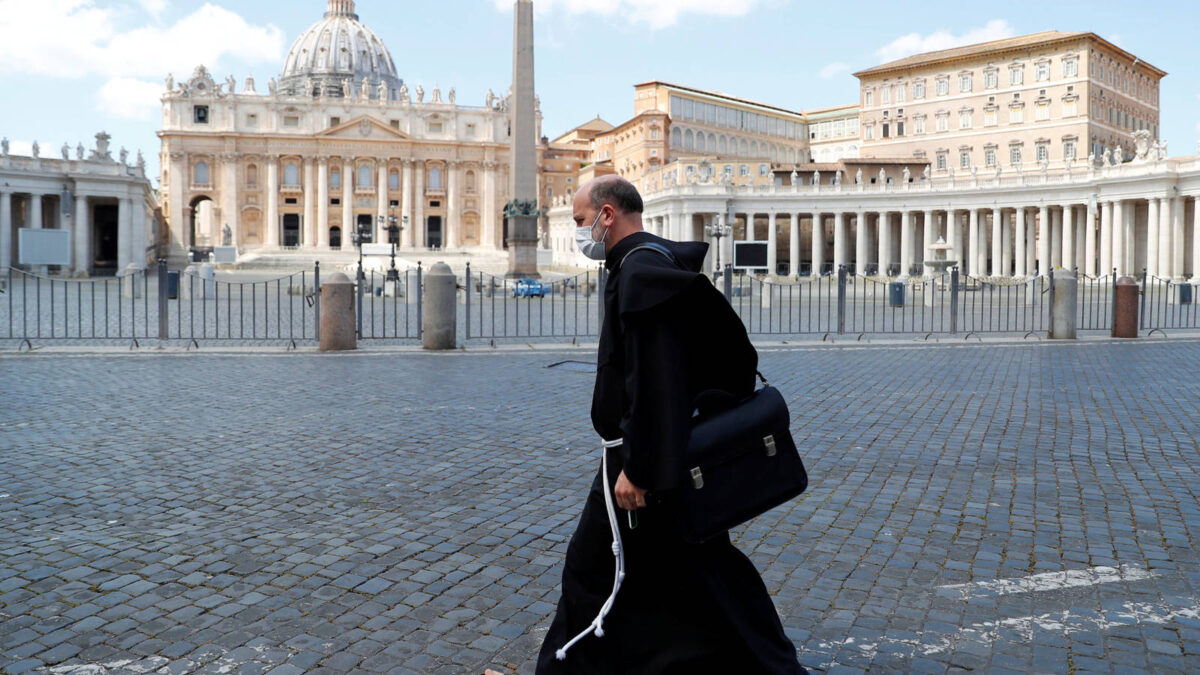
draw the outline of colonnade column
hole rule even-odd
[[[329,174],[328,170],[329,158],[320,156],[317,160],[317,195],[316,218],[316,234],[315,241],[318,248],[325,249],[329,247],[329,225],[328,221],[329,209]]]
[[[1172,201],[1169,197],[1160,198],[1159,213],[1159,253],[1158,262],[1159,276],[1166,278],[1172,278],[1174,274],[1172,267],[1172,215]]]
[[[794,277],[798,276],[799,266],[799,214],[793,211],[790,215],[789,246],[789,276]]]
[[[882,211],[877,214],[877,236],[878,240],[877,273],[883,276],[888,276],[892,252],[891,247],[890,212]]]
[[[185,183],[189,180],[184,153],[178,152],[169,152],[169,189],[168,196],[169,206],[167,215],[171,229],[175,232],[176,240],[175,245],[181,249],[186,247],[190,243],[186,240],[184,208],[184,196]]]
[[[1084,231],[1084,274],[1094,277],[1096,274],[1096,232],[1095,228],[1096,208],[1096,203],[1094,199],[1090,199],[1087,208]]]
[[[267,212],[263,226],[265,231],[264,244],[269,247],[279,247],[279,206],[278,155],[269,155],[265,157],[267,165]]]
[[[979,250],[979,232],[978,228],[979,222],[977,209],[973,208],[968,210],[968,243],[969,253],[972,259],[967,267],[967,273],[976,276],[981,276],[978,266]]]
[[[377,211],[375,219],[376,236],[373,242],[382,243],[387,243],[387,228],[389,224],[387,220],[389,202],[388,195],[388,171],[387,160],[384,156],[376,159],[376,191]]]
[[[926,210],[923,214],[923,236],[921,249],[918,251],[919,255],[918,260],[921,265],[922,276],[928,272],[924,266],[924,261],[932,258],[929,254],[929,248],[937,239],[937,229],[933,210]]]
[[[993,276],[998,276],[1002,274],[1000,267],[1002,259],[1002,245],[1003,241],[1001,209],[997,207],[992,207],[992,224],[991,259],[990,274]]]
[[[1062,216],[1062,211],[1050,209],[1051,235],[1051,269],[1061,265],[1062,261],[1062,243],[1063,239]]]
[[[28,218],[27,226],[33,229],[43,229],[43,195],[34,193],[30,195],[29,220]]]
[[[1125,214],[1124,201],[1114,201],[1113,206],[1112,239],[1111,243],[1112,259],[1112,268],[1116,268],[1118,276],[1124,274],[1128,271],[1125,262],[1124,244],[1125,236]]]
[[[1014,258],[1014,276],[1023,277],[1028,275],[1028,266],[1025,217],[1025,211],[1023,207],[1017,206],[1013,212]]]
[[[822,214],[818,212],[811,213],[812,225],[811,256],[811,275],[816,276],[820,276],[824,261],[823,257],[824,249],[824,235],[823,218]]]
[[[1014,246],[1015,237],[1013,231],[1013,222],[1015,214],[1011,215],[1005,211],[1001,211],[1001,254],[999,270],[999,275],[1004,276],[1009,276],[1012,272],[1013,255],[1012,250]]]
[[[989,275],[989,266],[988,262],[989,254],[989,233],[987,212],[980,208],[980,215],[978,223],[978,241],[979,245],[975,255],[976,261],[977,275],[982,277]]]
[[[315,162],[311,157],[304,160],[303,195],[304,214],[302,246],[307,249],[313,248],[316,242],[317,225],[316,220],[316,187]],[[235,242],[237,241],[235,229]]]
[[[1038,231],[1037,218],[1026,209],[1026,250],[1027,272],[1030,277],[1035,275],[1034,269],[1037,263],[1038,251],[1038,239],[1037,235]]]
[[[1051,231],[1052,227],[1049,218],[1049,208],[1043,205],[1039,210],[1037,226],[1038,250],[1038,276],[1049,275],[1051,267]]]
[[[0,272],[11,266],[12,262],[11,242],[12,238],[12,216],[11,193],[7,191],[0,191]],[[77,263],[76,270],[80,269]]]
[[[1192,279],[1193,283],[1200,283],[1200,198],[1194,197],[1191,224],[1192,235],[1193,239],[1192,260]]]
[[[948,254],[948,259],[957,261],[957,265],[962,269],[963,263],[960,239],[960,215],[958,211],[951,209],[947,209],[946,214],[946,242],[949,247]]]
[[[745,241],[756,241],[755,222],[755,218],[756,214],[752,212],[748,212],[745,216],[745,227],[744,229]]]
[[[91,262],[91,244],[88,197],[76,194],[73,224],[73,264],[72,269],[77,273],[88,272]],[[3,225],[4,218],[9,215],[9,205],[5,203],[6,194],[0,196],[0,225],[0,237],[4,237],[0,244],[0,269],[9,263],[3,252],[3,244],[10,241],[10,235],[5,232]]]
[[[1148,274],[1154,276],[1159,276],[1159,247],[1160,243],[1159,232],[1160,228],[1159,213],[1159,199],[1151,197],[1148,201],[1148,206],[1146,246],[1147,253],[1145,266]]]
[[[132,250],[132,206],[131,201],[128,197],[124,197],[119,200],[118,213],[118,235],[117,239],[118,249],[118,272],[122,273],[128,264],[133,263]]]
[[[354,165],[351,158],[343,158],[343,164],[341,173],[342,191],[342,237],[343,245],[354,242],[357,225],[354,221],[354,194],[353,187],[355,178],[354,173]]]
[[[449,249],[458,249],[460,241],[460,224],[458,186],[458,163],[454,161],[448,161],[446,165],[447,179],[447,207],[446,212],[447,216],[445,225],[446,235],[444,246]],[[540,235],[539,242],[540,247]]]
[[[1062,225],[1062,243],[1061,266],[1068,271],[1074,271],[1075,267],[1075,237],[1074,204],[1068,204],[1063,206]]]
[[[911,213],[908,209],[901,211],[900,275],[901,276],[908,276],[911,272],[913,261],[912,253],[913,249],[914,227],[911,218]]]
[[[401,224],[405,228],[402,233],[402,247],[407,248],[412,248],[414,244],[414,238],[415,222],[412,217],[413,167],[413,159],[405,158],[402,163],[401,190]],[[485,176],[484,225],[485,242],[491,231],[492,223],[488,217],[490,210],[487,206],[488,200],[490,170]],[[407,218],[408,223],[402,222]]]
[[[771,212],[768,217],[769,218],[767,264],[768,266],[768,274],[773,275],[777,274],[777,234],[776,230],[777,224],[777,213]]]
[[[413,221],[411,225],[414,229],[414,246],[422,248],[426,247],[425,234],[424,212],[425,196],[425,160],[416,160],[414,168],[415,176],[413,201],[414,206]]]
[[[865,267],[868,255],[867,250],[867,236],[866,213],[860,210],[855,215],[856,230],[855,253],[855,272],[860,275],[865,273]]]
[[[1099,247],[1099,274],[1106,275],[1111,273],[1114,267],[1112,258],[1114,205],[1112,201],[1106,201],[1101,204],[1101,217]]]
[[[1184,247],[1186,243],[1186,237],[1184,221],[1185,200],[1181,197],[1174,197],[1172,201],[1172,235],[1173,241],[1171,267],[1172,278],[1180,280],[1184,279],[1185,270],[1184,261]]]
[[[834,219],[834,258],[833,262],[835,272],[842,266],[847,264],[846,255],[846,224],[845,213],[841,211],[836,211]]]
[[[132,261],[142,269],[146,269],[146,240],[147,232],[146,205],[144,197],[140,190],[134,188],[138,194],[131,199],[131,217],[132,229],[130,242]]]

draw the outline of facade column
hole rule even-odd
[[[460,244],[460,225],[458,185],[458,178],[459,167],[457,161],[448,161],[446,165],[447,181],[446,237],[444,245],[446,249],[458,249]]]
[[[842,266],[847,264],[846,255],[846,224],[845,213],[839,210],[835,213],[834,220],[834,272]]]
[[[768,275],[777,275],[777,212],[772,212],[768,214],[769,221],[769,225],[767,241],[768,243],[767,262],[768,266]]]
[[[1049,274],[1052,266],[1051,257],[1051,228],[1048,206],[1042,206],[1039,210],[1037,226],[1038,250],[1038,276],[1045,276]]]
[[[1000,273],[1003,277],[1012,275],[1015,240],[1014,227],[1015,213],[1011,214],[1005,211],[1001,211],[1001,231],[1002,237],[1001,252]]]
[[[414,210],[412,227],[414,228],[414,246],[423,249],[426,245],[425,234],[426,236],[424,217],[425,191],[425,176],[426,172],[424,160],[417,160],[414,167],[415,177],[413,201],[414,199]]]
[[[119,198],[118,215],[118,235],[117,239],[118,253],[118,273],[123,273],[126,267],[132,262],[132,207],[131,200],[127,197]]]
[[[936,225],[934,210],[926,210],[923,214],[923,235],[922,244],[918,252],[918,260],[921,265],[922,276],[928,273],[924,265],[925,260],[931,259],[929,252],[930,246],[936,242],[938,237],[938,229]]]
[[[1096,277],[1096,231],[1095,227],[1096,211],[1096,202],[1092,198],[1087,205],[1086,218],[1084,225],[1084,265],[1083,270],[1085,275],[1092,277]]]
[[[273,248],[278,248],[280,239],[279,234],[280,227],[278,211],[279,201],[278,163],[279,157],[275,155],[269,155],[265,157],[267,168],[267,210],[265,220],[263,224],[264,230],[264,245]]]
[[[77,273],[89,272],[92,260],[91,255],[91,236],[89,200],[86,196],[76,194],[73,224],[73,271]],[[0,215],[0,224],[4,217],[9,214],[8,207],[4,202],[3,197],[8,195],[0,195],[0,209],[5,210]],[[0,250],[9,240],[0,225],[0,237],[6,237],[0,243]],[[0,269],[7,264],[8,259],[0,252]]]
[[[992,207],[992,220],[991,263],[990,272],[992,276],[1002,276],[1003,272],[1001,267],[1003,255],[1003,225],[1002,212],[999,207]]]
[[[1061,210],[1050,209],[1051,235],[1051,269],[1061,266],[1062,262],[1062,243],[1063,241],[1062,214]]]
[[[183,253],[191,242],[187,241],[187,236],[184,209],[184,192],[186,183],[189,179],[184,153],[178,152],[169,152],[168,189],[168,211],[167,215],[169,227],[173,232],[174,244],[174,250]],[[168,247],[167,256],[171,253],[170,238],[168,238]]]
[[[868,248],[866,216],[865,212],[860,210],[856,212],[855,219],[856,234],[855,241],[855,256],[854,265],[856,274],[861,275],[865,273],[865,265],[867,261],[868,254],[867,252]]]
[[[1154,276],[1161,276],[1159,269],[1160,224],[1159,215],[1159,199],[1151,196],[1148,200],[1148,211],[1146,233],[1146,249],[1147,253],[1145,267],[1147,274]]]
[[[30,195],[29,200],[30,198],[29,218],[27,226],[33,229],[42,229],[44,224],[43,209],[43,195],[34,193]]]
[[[890,213],[885,211],[880,211],[877,216],[878,256],[877,260],[878,274],[882,276],[888,276],[892,256],[890,224]]]
[[[979,245],[975,255],[976,259],[976,267],[978,271],[978,276],[983,277],[989,275],[989,266],[988,262],[989,254],[989,241],[988,212],[981,208],[978,225],[978,241]]]
[[[1061,265],[1064,269],[1074,272],[1076,266],[1075,257],[1075,235],[1074,204],[1067,204],[1062,207],[1062,242]]]
[[[900,215],[901,222],[900,253],[900,276],[905,277],[910,275],[913,262],[913,251],[914,227],[911,217],[911,212],[905,208]]]
[[[223,170],[222,191],[222,215],[223,225],[228,225],[231,233],[231,245],[235,245],[238,240],[238,236],[240,221],[238,210],[238,195],[237,168],[239,156],[232,153],[226,153],[219,156]],[[223,227],[214,242],[220,245],[224,245],[223,232]]]
[[[949,247],[947,252],[949,260],[955,260],[960,269],[963,267],[963,260],[961,255],[960,230],[960,221],[961,217],[958,211],[948,208],[946,212],[946,242]]]
[[[743,240],[750,242],[756,241],[755,222],[755,218],[756,214],[752,212],[748,212],[746,215],[744,233],[745,239]]]
[[[820,276],[824,261],[823,255],[825,246],[824,238],[823,215],[817,211],[811,214],[812,221],[811,272],[811,276]]]
[[[1128,270],[1125,259],[1125,202],[1118,200],[1113,203],[1112,265],[1117,271],[1118,276],[1126,274]]]
[[[1110,201],[1106,201],[1101,204],[1101,215],[1099,249],[1098,253],[1099,259],[1099,275],[1107,275],[1111,273],[1114,267],[1112,254],[1113,242],[1113,220],[1114,204]]]
[[[315,163],[311,157],[304,160],[303,195],[304,210],[301,246],[306,249],[312,249],[316,242],[317,225],[316,220],[316,188]],[[236,235],[234,241],[237,241]]]
[[[969,265],[967,265],[967,273],[976,277],[981,276],[978,266],[979,248],[979,227],[978,209],[972,208],[968,210],[968,252],[971,259]]]
[[[414,244],[415,221],[412,214],[413,200],[413,159],[405,158],[402,163],[401,190],[401,218],[404,229],[402,233],[402,246],[407,249],[413,248]],[[483,241],[491,243],[488,239],[492,229],[487,215],[490,211],[488,194],[491,186],[491,172],[489,168],[485,174],[484,206],[482,210],[484,214]]]
[[[1184,218],[1185,199],[1181,197],[1174,197],[1172,201],[1171,213],[1172,219],[1171,274],[1174,279],[1181,280],[1185,279],[1184,250],[1186,243],[1185,223]]]
[[[799,214],[793,211],[790,215],[789,248],[789,276],[796,277],[799,272]]]
[[[1016,235],[1015,240],[1016,269],[1016,275],[1022,277],[1031,276],[1031,272],[1034,265],[1034,257],[1029,255],[1031,249],[1029,236],[1030,230],[1029,223],[1030,219],[1026,207],[1017,207],[1015,214],[1014,231]]]
[[[1158,262],[1159,276],[1166,278],[1173,278],[1175,274],[1172,268],[1172,238],[1173,233],[1172,218],[1172,198],[1160,198],[1159,213],[1159,251]]]
[[[348,243],[352,246],[356,240],[355,235],[357,226],[354,220],[354,163],[352,159],[343,157],[342,162],[341,180],[342,190],[342,241],[344,246]]]
[[[375,218],[376,235],[373,242],[382,243],[387,243],[387,230],[388,224],[387,219],[389,202],[388,195],[388,173],[387,160],[384,156],[376,159],[376,192],[377,210]]]
[[[330,244],[329,235],[329,157],[317,157],[317,178],[316,189],[317,193],[316,218],[316,233],[315,242],[317,247],[321,249],[328,249]]]
[[[138,194],[131,199],[131,218],[132,224],[131,241],[132,261],[144,270],[147,266],[146,253],[146,239],[148,234],[145,199],[140,189],[136,187],[134,189]]]
[[[1200,197],[1194,196],[1191,223],[1192,238],[1193,240],[1191,268],[1192,272],[1192,283],[1200,283]]]
[[[7,268],[12,265],[12,254],[11,247],[13,226],[12,221],[12,193],[0,190],[0,274],[4,274]],[[85,198],[79,197],[76,202],[77,213],[80,201],[85,201]],[[81,269],[76,258],[76,270]],[[79,218],[77,218],[75,223],[78,229]],[[78,242],[75,247],[78,256]]]

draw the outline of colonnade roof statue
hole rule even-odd
[[[328,0],[328,8],[323,18],[299,36],[288,53],[279,85],[282,91],[289,94],[314,93],[308,90],[316,81],[327,96],[343,96],[350,89],[357,91],[359,83],[365,80],[375,83],[385,82],[390,90],[398,90],[402,83],[390,53],[380,38],[369,28],[359,20],[353,0]]]

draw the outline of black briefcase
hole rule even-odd
[[[786,403],[777,389],[765,386],[733,406],[698,418],[692,429],[686,456],[685,487],[681,490],[679,516],[684,540],[699,543],[753,518],[801,494],[807,487],[807,474],[789,429],[790,418]]]

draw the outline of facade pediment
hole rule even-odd
[[[317,139],[371,140],[413,140],[410,136],[372,117],[363,115],[344,122],[314,135]]]

